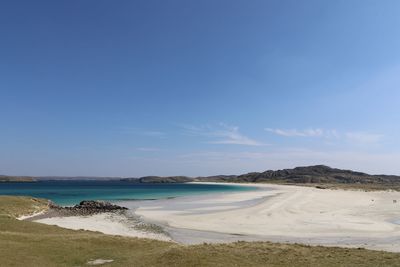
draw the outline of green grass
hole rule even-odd
[[[192,246],[185,246],[172,243],[145,239],[128,238],[104,235],[100,233],[85,231],[75,231],[27,221],[18,221],[14,217],[26,213],[30,213],[35,210],[46,207],[46,201],[29,198],[0,197],[0,266],[85,266],[90,259],[112,259],[115,261],[102,266],[222,266],[318,266],[324,267],[351,266],[369,266],[373,267],[386,266],[400,266],[400,254],[359,249],[333,248],[328,247],[280,244],[265,242],[238,242],[230,244],[207,244]]]
[[[5,216],[18,217],[22,215],[27,215],[43,210],[47,209],[48,201],[43,199],[39,199],[28,197],[3,196],[2,196],[0,196],[0,216]]]

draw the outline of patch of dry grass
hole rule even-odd
[[[29,197],[4,196],[0,196],[0,215],[5,216],[18,217],[22,215],[27,215],[32,214],[36,212],[39,212],[48,208],[48,200],[40,199]]]

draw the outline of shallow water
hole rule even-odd
[[[139,184],[121,181],[64,181],[43,181],[28,183],[0,183],[0,195],[6,195],[31,196],[41,198],[49,199],[60,205],[73,205],[78,203],[83,200],[105,200],[110,201],[133,200],[156,199],[171,198],[181,196],[199,195],[201,194],[222,192],[243,191],[255,190],[255,187],[251,187],[232,185],[206,184]]]

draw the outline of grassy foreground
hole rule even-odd
[[[373,267],[384,266],[400,266],[400,254],[359,249],[331,248],[316,246],[278,244],[266,242],[239,242],[230,244],[185,246],[172,243],[152,240],[109,236],[94,232],[69,230],[54,226],[50,226],[32,222],[15,220],[15,217],[24,214],[46,208],[46,201],[29,198],[0,196],[0,266],[87,266],[88,261],[96,259],[111,259],[115,261],[100,266],[243,266],[322,266],[326,267],[335,266],[369,266]]]

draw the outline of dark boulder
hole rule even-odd
[[[126,209],[128,208],[112,204],[108,202],[100,201],[93,201],[89,200],[91,201],[82,201],[78,204],[74,206],[70,207],[62,207],[51,203],[50,206],[52,209],[56,210],[63,215],[67,216],[88,215],[109,212],[122,212],[129,209]]]

